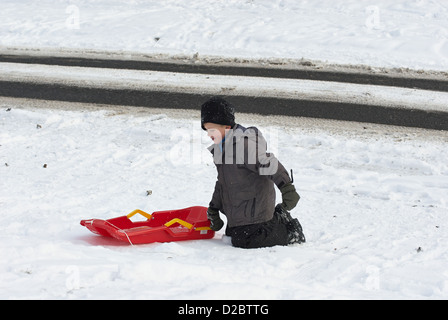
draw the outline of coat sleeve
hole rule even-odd
[[[218,211],[222,211],[222,207],[221,190],[220,191],[221,186],[219,182],[220,181],[216,181],[215,187],[211,202],[209,203],[209,207],[217,210]]]
[[[284,185],[291,182],[289,174],[281,162],[277,159],[273,153],[267,153],[267,143],[260,131],[256,128],[248,128],[248,130],[253,130],[253,134],[247,134],[244,143],[244,147],[247,152],[245,152],[244,161],[244,165],[250,170],[256,172],[260,175],[265,175],[275,183],[278,188],[280,188]]]

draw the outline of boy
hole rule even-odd
[[[231,237],[232,245],[236,247],[247,248],[257,248],[306,242],[299,220],[292,218],[288,211],[295,207],[300,198],[287,172],[281,163],[273,155],[266,152],[266,141],[256,127],[245,128],[235,123],[234,108],[231,104],[222,98],[213,97],[201,106],[201,128],[206,131],[214,143],[209,149],[213,155],[218,174],[214,192],[207,213],[212,229],[216,231],[220,230],[224,224],[219,215],[219,211],[223,212],[227,218],[226,236]],[[282,193],[282,203],[275,206],[275,194],[274,183]]]

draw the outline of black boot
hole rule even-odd
[[[297,218],[292,218],[289,212],[280,204],[278,204],[275,209],[275,212],[280,221],[286,225],[288,232],[288,244],[299,243],[305,243],[306,241],[301,224],[299,222]]]

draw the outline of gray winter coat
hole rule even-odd
[[[224,141],[220,144],[212,146],[208,149],[212,152],[218,175],[212,199],[209,206],[224,213],[228,221],[228,227],[233,227],[266,222],[273,218],[276,197],[274,184],[280,187],[291,181],[287,171],[274,155],[266,152],[266,141],[257,128],[253,127],[247,129],[237,124],[226,136]]]

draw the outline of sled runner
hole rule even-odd
[[[215,232],[210,229],[210,223],[207,217],[207,207],[194,206],[185,209],[161,211],[150,214],[138,209],[131,212],[128,215],[106,220],[96,219],[82,220],[80,223],[92,232],[101,236],[112,237],[121,241],[128,242],[132,245],[135,244],[144,244],[156,242],[167,242],[187,240],[191,240],[208,239],[213,238]],[[138,213],[148,220],[134,222],[129,219]]]

